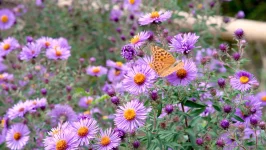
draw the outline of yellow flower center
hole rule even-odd
[[[9,19],[7,15],[3,15],[2,17],[1,15],[1,21],[4,23],[8,22]]]
[[[158,18],[160,16],[158,11],[153,11],[155,12],[152,12],[150,17],[154,19],[154,18]]]
[[[7,43],[3,45],[3,49],[5,50],[9,50],[11,46],[9,46],[11,45]]]
[[[59,140],[56,144],[56,150],[66,150],[68,148],[67,143],[65,140]]]
[[[33,105],[37,105],[37,102],[35,101],[32,102]]]
[[[50,45],[50,44],[47,40],[45,43],[46,48],[47,47],[51,46]]]
[[[88,135],[89,129],[88,128],[84,126],[85,127],[80,127],[78,130],[78,134],[80,137],[84,137],[84,136]]]
[[[2,74],[0,74],[0,80],[3,80],[4,79],[4,75]]]
[[[182,69],[177,70],[176,74],[178,78],[182,79],[186,77],[187,75],[187,71],[186,70],[182,68]]]
[[[266,96],[264,96],[260,99],[265,102],[266,102]]]
[[[121,62],[116,62],[116,64],[118,67],[122,67],[123,65],[123,63]]]
[[[198,7],[197,5],[198,9],[202,9],[203,8],[203,4],[198,4]]]
[[[136,117],[136,113],[134,109],[128,109],[124,111],[124,118],[127,120],[131,120],[135,118]]]
[[[241,76],[240,79],[239,79],[242,84],[245,84],[249,82],[249,78],[246,76]]]
[[[17,142],[21,137],[21,133],[19,132],[15,132],[13,136],[13,137]]]
[[[83,114],[87,115],[91,114],[90,113],[89,109],[87,112],[86,110]]]
[[[61,50],[55,49],[55,55],[58,57],[62,55],[62,51]]]
[[[5,119],[2,119],[1,121],[1,125],[4,129],[5,123]]]
[[[137,73],[134,78],[134,82],[139,85],[141,85],[145,82],[146,78],[144,74],[140,73]]]
[[[108,119],[108,116],[103,116],[102,119],[104,120]]]
[[[129,3],[133,5],[135,2],[135,0],[128,0],[129,2]]]
[[[130,40],[131,44],[135,44],[139,42],[140,38],[137,34],[136,36],[135,36]]]
[[[19,110],[19,112],[23,112],[24,110],[24,108],[22,106]]]
[[[100,71],[100,67],[94,67],[92,70],[93,73],[99,73]]]
[[[86,102],[87,105],[91,104],[93,100],[91,99],[87,99]]]
[[[116,76],[120,75],[121,71],[117,70],[115,72],[115,76]]]
[[[106,146],[109,144],[110,144],[111,141],[109,137],[107,136],[103,136],[101,139],[101,145]]]

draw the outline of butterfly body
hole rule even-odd
[[[151,61],[150,67],[161,77],[165,77],[171,74],[179,69],[183,68],[184,67],[184,63],[180,61],[178,63],[175,59],[174,56],[170,54],[170,53],[163,49],[157,46],[153,46],[151,47],[152,57],[152,63]]]

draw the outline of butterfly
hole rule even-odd
[[[184,67],[184,63],[181,61],[177,62],[173,55],[168,52],[165,50],[157,46],[151,46],[152,58],[152,62],[150,63],[150,67],[161,77],[165,77],[180,69],[181,69]]]

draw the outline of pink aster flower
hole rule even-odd
[[[21,52],[20,53],[20,59],[23,60],[27,60],[27,61],[35,58],[38,57],[39,53],[40,54],[42,46],[41,48],[41,45],[34,43],[28,43],[27,45],[23,47]]]
[[[71,54],[69,49],[60,47],[53,47],[55,48],[51,48],[47,49],[46,54],[47,58],[55,60],[67,60],[70,56]]]
[[[38,39],[37,38],[36,42],[41,45],[42,45],[42,48],[46,48],[46,49],[51,47],[51,45],[54,39],[49,37],[42,37]]]
[[[29,107],[27,107],[27,105],[21,101],[19,102],[13,106],[13,107],[8,110],[7,114],[8,116],[11,120],[16,118],[18,117],[22,117],[29,111]]]
[[[266,91],[262,92],[261,92],[256,95],[256,98],[259,100],[257,101],[261,101],[261,105],[264,106],[266,106]]]
[[[242,91],[242,92],[251,89],[252,85],[254,85],[258,83],[258,82],[254,76],[254,75],[246,71],[241,70],[241,71],[236,72],[233,78],[231,78],[230,83],[231,85],[234,89]]]
[[[168,81],[169,82],[174,86],[184,86],[188,85],[191,81],[195,80],[197,76],[197,69],[195,64],[192,60],[188,59],[185,59],[184,61],[183,59],[184,67],[178,70],[170,75],[166,77]]]
[[[174,37],[171,41],[170,47],[170,51],[173,52],[175,52],[183,54],[187,54],[196,47],[195,46],[195,45],[198,40],[199,36],[195,36],[197,35],[194,33],[186,33],[184,34],[179,34],[175,36]]]
[[[144,31],[142,32],[141,32],[134,36],[130,41],[131,44],[136,48],[140,48],[140,46],[142,46],[146,41],[147,40],[149,39],[150,35],[148,32]]]
[[[92,66],[88,67],[86,71],[88,75],[99,77],[103,75],[107,74],[107,69],[105,67],[99,66]]]
[[[122,62],[118,61],[116,61],[116,62],[111,60],[107,60],[106,62],[106,66],[114,68],[120,70],[125,70],[126,68],[126,67]]]
[[[62,48],[64,48],[68,50],[71,50],[71,47],[68,43],[67,39],[66,39],[62,37],[60,37],[60,38],[52,40],[51,42],[51,46],[50,47],[55,49],[59,47]]]
[[[136,95],[147,92],[153,85],[153,84],[155,81],[157,76],[155,72],[147,65],[136,65],[138,66],[134,66],[130,69],[128,71],[125,75],[123,80],[122,82],[125,89],[127,91],[131,93]]]
[[[0,44],[0,56],[5,56],[11,52],[12,51],[18,48],[20,47],[18,46],[20,46],[18,42],[15,38],[11,37],[7,37],[9,38],[3,40]]]
[[[125,71],[112,68],[112,69],[109,70],[108,75],[108,80],[114,83],[117,82],[121,81],[124,77],[125,73]]]
[[[87,97],[82,97],[79,102],[79,106],[84,108],[88,108],[90,104],[91,104],[94,99],[95,98],[89,96]]]
[[[16,20],[14,13],[10,10],[8,9],[1,9],[0,12],[0,29],[2,30],[6,30],[12,27]]]
[[[125,9],[126,9],[133,12],[134,11],[138,10],[141,3],[141,0],[124,0],[124,5],[123,5]]]
[[[116,112],[114,121],[116,126],[121,129],[126,130],[124,131],[131,132],[136,130],[140,127],[144,126],[145,123],[148,116],[148,114],[150,111],[150,109],[149,108],[145,108],[144,104],[140,102],[137,100],[132,100],[131,102],[127,102],[124,106],[119,106],[119,108]]]
[[[6,140],[6,144],[8,148],[13,149],[23,149],[23,148],[27,143],[29,139],[29,136],[30,132],[27,126],[23,124],[20,123],[12,125],[10,129],[7,131]]]
[[[76,133],[77,137],[78,137],[78,141],[80,146],[85,145],[89,145],[90,141],[95,138],[95,134],[96,135],[98,131],[98,127],[97,122],[93,119],[80,119],[79,121],[75,122],[72,123],[72,132]]]
[[[100,134],[98,138],[97,137],[97,142],[94,146],[95,149],[100,150],[112,150],[114,148],[118,147],[121,141],[122,140],[118,137],[118,133],[113,131],[110,127],[109,129],[108,129],[104,131],[100,130]]]
[[[45,150],[77,150],[79,145],[78,138],[74,132],[70,131],[70,129],[67,129],[62,132],[60,132],[52,137],[47,137],[49,138],[44,139]]]
[[[153,23],[159,23],[163,22],[167,20],[171,17],[172,13],[171,11],[167,11],[165,12],[161,11],[157,12],[159,11],[154,11],[154,12],[146,14],[140,17],[138,21],[140,25],[147,25]]]

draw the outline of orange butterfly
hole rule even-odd
[[[180,69],[184,67],[184,63],[181,61],[177,62],[174,57],[174,56],[170,54],[170,53],[163,49],[157,46],[153,46],[151,47],[152,57],[152,62],[150,63],[150,67],[155,71],[156,71],[159,76],[161,77],[165,77]]]

